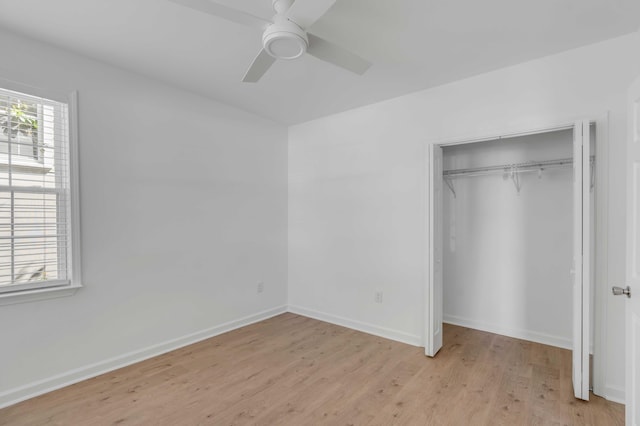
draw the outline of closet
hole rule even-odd
[[[431,149],[431,264],[432,284],[430,292],[432,334],[437,335],[438,317],[444,322],[574,350],[575,372],[576,396],[588,400],[588,384],[580,381],[588,379],[589,357],[593,343],[595,255],[595,124],[584,122],[556,130],[468,143],[445,144]],[[585,321],[589,331],[584,342],[578,338]],[[432,347],[431,357],[437,352],[438,342],[428,342]],[[576,292],[583,284],[586,300]],[[583,266],[580,251],[589,251]],[[441,282],[441,294],[433,283]],[[575,157],[579,163],[576,170]]]

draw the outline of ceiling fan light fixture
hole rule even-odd
[[[283,59],[288,60],[295,59],[303,55],[306,51],[308,47],[308,39],[306,33],[294,23],[290,21],[273,24],[266,29],[263,35],[263,46],[266,52],[271,56],[277,59]]]
[[[306,31],[332,7],[337,0],[271,0],[275,14],[270,20],[255,16],[221,3],[217,0],[168,0],[186,7],[262,31],[262,47],[254,58],[241,81],[247,83],[256,83],[270,68],[278,59],[291,60],[298,58],[307,53],[318,59],[359,75],[363,75],[372,64],[368,61],[337,45]],[[226,0],[221,0],[225,3],[230,3]]]

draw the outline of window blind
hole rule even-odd
[[[70,281],[70,249],[71,243],[70,210],[69,113],[68,104],[0,88],[0,293],[47,287],[68,285]]]

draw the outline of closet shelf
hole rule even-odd
[[[443,179],[456,199],[457,195],[453,183],[453,178],[481,176],[496,174],[502,174],[505,180],[510,178],[513,182],[516,189],[519,195],[522,185],[520,178],[520,173],[538,172],[538,177],[540,178],[544,170],[555,168],[571,167],[573,164],[573,158],[564,158],[562,159],[550,160],[534,162],[528,162],[509,164],[490,166],[471,168],[447,170],[443,171]],[[595,176],[594,167],[590,167],[591,171],[591,189],[593,189]],[[592,166],[595,162],[595,156],[590,156],[590,162]]]
[[[502,174],[514,172],[534,172],[552,168],[557,168],[573,166],[573,158],[563,158],[565,159],[550,160],[534,162],[528,162],[490,166],[471,168],[446,170],[442,173],[445,178],[467,177],[495,174]],[[595,160],[595,156],[591,156],[591,163],[593,164]]]

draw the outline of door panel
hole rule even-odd
[[[591,174],[590,153],[590,124],[587,120],[577,122],[574,126],[574,154],[573,158],[574,178],[573,192],[574,196],[574,229],[573,236],[574,240],[573,293],[573,360],[572,358],[574,396],[580,399],[589,400],[589,354],[590,324],[589,315],[590,305],[589,301],[590,283],[590,181]]]
[[[428,171],[429,177],[429,257],[429,280],[427,323],[427,333],[425,347],[425,354],[434,357],[442,346],[443,338],[442,326],[443,318],[443,269],[442,265],[443,253],[443,172],[443,155],[442,148],[437,145],[430,145],[428,158],[429,167]]]
[[[627,283],[621,287],[629,286],[631,297],[626,300],[626,375],[627,379],[626,390],[626,424],[640,426],[640,266],[640,78],[638,78],[629,90],[629,128],[627,166],[627,246]]]

